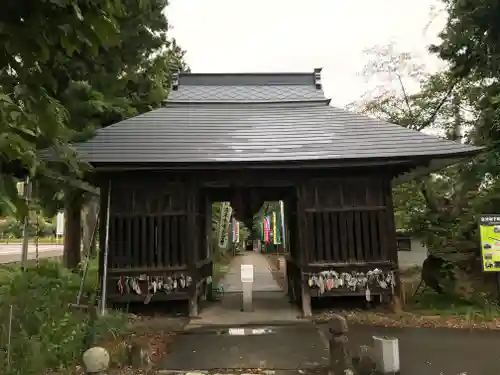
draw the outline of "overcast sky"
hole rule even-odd
[[[443,15],[435,17],[430,27],[426,27],[431,19],[431,6],[440,6],[440,0],[238,0],[171,0],[171,4],[166,10],[168,18],[173,28],[171,34],[187,52],[187,61],[193,72],[282,72],[287,71],[310,72],[317,67],[323,67],[323,84],[327,97],[332,98],[332,104],[341,107],[358,99],[371,87],[360,74],[369,58],[363,51],[376,45],[384,45],[394,42],[399,52],[411,52],[416,58],[425,63],[430,71],[436,70],[438,65],[435,58],[427,53],[427,46],[436,39],[437,34],[444,24]]]

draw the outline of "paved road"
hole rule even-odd
[[[20,261],[21,255],[21,249],[22,245],[18,243],[14,244],[0,244],[0,264],[2,264]],[[46,258],[53,257],[62,256],[63,249],[63,245],[57,244],[40,244],[38,248],[40,258]],[[36,256],[36,252],[35,245],[30,243],[28,250],[28,258],[33,260]]]
[[[374,336],[398,337],[400,354],[401,374],[412,375],[500,375],[500,354],[496,348],[500,339],[500,332],[496,330],[469,330],[438,328],[392,328],[374,327],[359,325],[350,325],[348,335],[349,341],[353,348],[362,345],[372,345]],[[320,325],[320,329],[326,332],[328,325]]]

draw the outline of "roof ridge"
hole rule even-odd
[[[264,86],[283,85],[288,84],[292,86],[315,86],[317,90],[322,88],[321,79],[321,74],[322,68],[316,68],[311,72],[306,73],[292,72],[264,73],[255,72],[253,73],[202,73],[180,72],[174,73],[171,87],[172,91],[177,91],[180,86]]]
[[[252,100],[246,101],[229,101],[205,100],[201,101],[185,100],[165,100],[164,104],[196,105],[204,105],[208,104],[219,105],[257,105],[280,104],[323,104],[329,106],[331,101],[328,97],[323,99],[315,99],[289,100],[285,100],[281,101],[275,100],[263,101],[265,100],[259,101]]]

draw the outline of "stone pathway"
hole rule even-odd
[[[312,323],[289,326],[275,326],[215,329],[193,329],[177,336],[171,347],[171,351],[166,359],[161,365],[162,369],[182,371],[207,371],[219,373],[233,373],[238,372],[251,373],[250,369],[269,370],[309,370],[324,369],[328,362],[328,350],[317,329]]]
[[[216,302],[202,308],[198,319],[193,319],[188,326],[187,329],[210,325],[237,326],[241,325],[264,324],[298,323],[302,322],[298,307],[288,302],[288,298],[273,277],[268,260],[261,254],[253,252],[248,252],[232,259],[228,271],[221,282],[224,288],[224,295],[221,301]],[[252,264],[254,268],[253,297],[253,312],[242,312],[242,285],[240,277],[240,268],[241,264]]]
[[[243,264],[252,264],[254,267],[254,277],[253,288],[254,292],[281,292],[282,290],[273,277],[268,261],[264,255],[254,252],[248,252],[246,253],[235,257],[230,264],[228,271],[220,283],[223,284],[226,293],[242,292],[242,285],[240,277],[240,266]]]

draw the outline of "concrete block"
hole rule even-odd
[[[379,337],[373,336],[373,349],[377,367],[377,371],[384,375],[389,374],[395,374],[399,373],[400,369],[399,347],[399,343],[397,338],[384,337]]]

